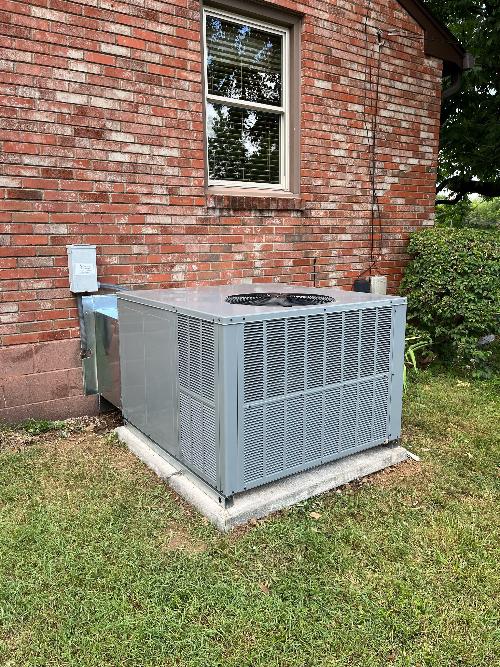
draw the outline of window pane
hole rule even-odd
[[[277,106],[281,106],[282,92],[281,70],[282,48],[282,37],[241,23],[234,23],[215,16],[206,15],[207,66],[207,81],[209,94]]]
[[[207,103],[208,158],[210,179],[215,180],[237,181],[276,184],[280,182],[280,162],[279,158],[280,142],[280,118],[279,114],[246,109],[227,105]]]

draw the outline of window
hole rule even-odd
[[[279,190],[288,190],[290,181],[289,164],[288,64],[289,60],[289,32],[287,28],[276,26],[218,11],[206,9],[204,15],[206,122],[208,184]]]

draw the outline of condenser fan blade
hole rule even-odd
[[[226,302],[237,305],[268,306],[277,306],[286,307],[314,305],[319,305],[334,302],[333,297],[325,295],[306,293],[281,293],[261,293],[237,294],[226,297]]]

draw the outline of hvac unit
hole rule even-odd
[[[242,491],[399,438],[400,432],[406,300],[402,298],[350,292],[334,289],[311,289],[280,285],[272,284],[126,292],[118,295],[123,418],[226,499]]]

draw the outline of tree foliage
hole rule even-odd
[[[445,23],[462,44],[475,58],[475,66],[464,74],[461,89],[443,102],[440,159],[438,179],[438,193],[445,189],[452,193],[451,201],[459,201],[469,193],[477,193],[487,197],[500,196],[500,168],[499,163],[500,145],[500,3],[496,0],[424,0],[426,4],[441,21]],[[450,84],[445,78],[444,85]]]
[[[496,227],[500,227],[500,197],[495,198],[470,200],[466,197],[459,202],[452,206],[436,205],[436,225],[442,227],[452,227],[456,228],[467,227],[478,227],[483,228]]]

